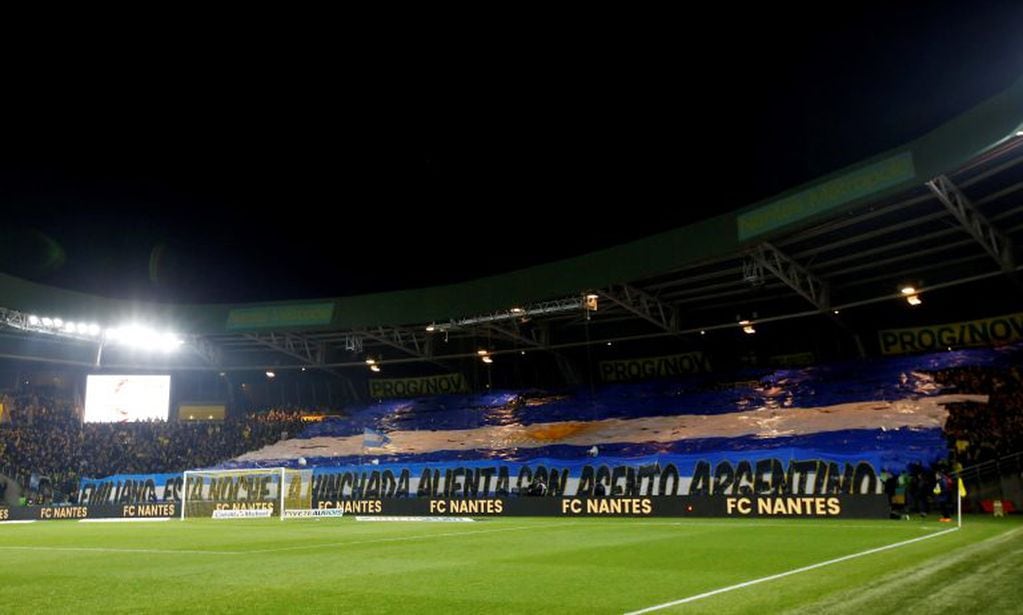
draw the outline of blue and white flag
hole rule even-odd
[[[557,459],[559,464],[584,460],[588,466],[639,458],[644,464],[674,464],[682,482],[699,467],[715,472],[718,464],[728,462],[734,472],[774,458],[783,464],[808,462],[837,463],[843,476],[845,464],[863,461],[879,471],[898,472],[912,463],[925,465],[947,455],[947,436],[943,429],[955,403],[987,404],[988,394],[961,393],[944,385],[933,373],[938,370],[1023,364],[1023,344],[995,349],[965,350],[864,361],[843,362],[795,369],[753,370],[711,378],[702,376],[689,380],[669,379],[608,385],[596,390],[539,395],[508,391],[385,401],[354,410],[352,416],[332,418],[310,425],[297,437],[246,454],[231,462],[237,464],[287,465],[305,457],[316,467],[362,465],[366,456],[382,455],[380,464],[493,463],[531,463],[538,459]]]
[[[380,431],[365,426],[363,433],[363,446],[368,448],[381,447],[390,442],[390,438]]]

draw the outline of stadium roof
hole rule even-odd
[[[912,282],[924,293],[989,279],[1013,280],[1019,265],[1012,255],[1023,228],[1023,78],[1008,89],[918,139],[744,209],[616,247],[502,275],[431,288],[309,301],[222,305],[171,305],[118,301],[45,286],[0,274],[4,307],[26,313],[59,315],[81,321],[140,319],[163,323],[190,336],[196,352],[183,355],[173,366],[198,369],[237,369],[267,366],[359,366],[366,351],[385,356],[392,361],[440,361],[447,356],[434,342],[437,336],[487,339],[496,352],[554,348],[604,341],[685,334],[735,326],[737,316],[764,322],[820,314],[899,299],[901,287]],[[96,344],[40,344],[38,336],[7,330],[3,339],[5,356],[92,365]],[[582,307],[588,294],[597,294],[599,309],[594,313]],[[136,364],[127,356],[120,360],[126,368]]]
[[[1017,39],[1022,7],[984,0],[968,3],[848,3],[839,19],[809,20],[803,6],[699,7],[687,20],[702,36],[680,35],[675,21],[608,16],[604,25],[560,27],[528,22],[535,35],[523,46],[518,27],[509,39],[492,32],[465,42],[464,30],[444,44],[386,46],[360,61],[345,55],[342,80],[323,79],[340,69],[328,37],[308,37],[269,50],[260,36],[234,46],[217,35],[207,49],[199,37],[184,51],[172,40],[109,57],[93,45],[74,45],[74,52],[13,67],[10,117],[0,151],[0,271],[44,284],[120,299],[181,303],[266,301],[354,295],[455,283],[587,253],[734,210],[916,138],[1004,88],[1023,72]],[[69,90],[95,92],[95,96],[68,96]],[[229,50],[246,48],[244,59]]]

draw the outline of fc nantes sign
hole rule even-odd
[[[370,397],[375,399],[390,398],[413,397],[431,395],[461,393],[469,392],[463,375],[459,373],[453,373],[443,375],[401,379],[374,379],[369,381]]]
[[[709,362],[702,352],[697,351],[683,354],[616,361],[605,361],[600,363],[600,378],[606,382],[611,382],[649,378],[665,377],[697,373],[710,371],[711,367]]]
[[[887,355],[940,350],[952,347],[979,346],[1005,344],[1023,339],[1023,312],[980,320],[944,324],[908,329],[883,330],[878,333],[882,353]]]

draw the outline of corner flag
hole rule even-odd
[[[363,436],[363,446],[370,448],[383,446],[390,442],[390,438],[380,431],[365,426]]]
[[[967,494],[964,484],[961,477],[959,478],[958,479],[958,491],[959,497],[965,497]]]

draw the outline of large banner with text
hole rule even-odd
[[[471,499],[461,498],[362,498],[319,502],[316,509],[296,511],[295,517],[319,518],[330,512],[330,516],[431,517],[441,519],[453,517],[522,516],[577,517],[583,516],[634,517],[800,517],[827,518],[887,518],[889,513],[887,498],[882,495],[855,495],[840,494],[824,496],[777,495],[606,497],[493,497]],[[141,520],[178,517],[180,510],[176,502],[149,504],[122,504],[0,507],[0,523],[13,522],[61,520],[82,521],[105,519]],[[233,501],[213,508],[210,516],[224,518],[264,518],[276,513],[276,507],[255,502]]]
[[[350,512],[362,514],[405,514],[391,511],[394,506],[428,506],[430,501],[466,500],[467,514],[515,514],[515,510],[530,510],[519,514],[545,514],[538,504],[507,504],[499,510],[477,511],[478,502],[495,501],[509,502],[572,499],[625,502],[636,499],[655,502],[721,496],[749,503],[738,507],[777,506],[756,502],[780,499],[809,502],[804,505],[814,511],[819,499],[829,511],[828,498],[835,496],[869,496],[883,493],[877,470],[881,462],[879,454],[836,455],[808,449],[790,448],[696,455],[661,455],[635,459],[598,457],[575,460],[537,459],[526,462],[475,461],[436,463],[379,464],[314,468],[312,480],[285,484],[289,490],[310,490],[304,494],[287,493],[288,498],[298,497],[318,508],[354,506]],[[82,480],[77,502],[82,506],[150,504],[180,502],[182,486],[181,474],[124,475]],[[266,506],[280,500],[279,482],[227,471],[211,481],[190,486],[189,500],[200,499],[240,508]],[[683,511],[686,515],[718,513],[725,509],[702,504],[691,511],[676,504],[660,504],[659,510]],[[420,504],[392,504],[397,500],[418,500]],[[379,505],[345,503],[379,501]],[[205,489],[210,493],[191,493],[195,489]]]
[[[940,324],[914,328],[882,330],[878,332],[881,354],[890,355],[921,352],[931,352],[954,348],[1007,344],[1023,340],[1023,312],[976,320]]]

